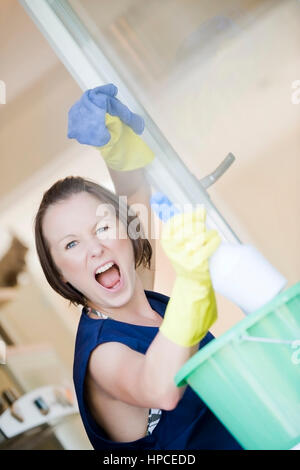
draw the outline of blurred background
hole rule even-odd
[[[230,151],[237,157],[235,163],[208,192],[216,207],[244,243],[251,243],[293,284],[299,280],[300,198],[300,105],[295,97],[295,82],[300,79],[300,2],[296,0],[209,0],[146,0],[69,0],[52,3],[73,12],[152,120],[170,143],[190,172],[200,179],[215,169]],[[26,433],[11,427],[0,439],[2,448],[49,448],[90,449],[72,395],[72,368],[75,334],[81,312],[50,289],[40,268],[34,246],[33,219],[43,193],[56,180],[68,175],[79,175],[93,179],[110,189],[114,188],[104,163],[96,150],[67,139],[67,111],[82,93],[81,88],[18,0],[0,0],[0,78],[6,85],[6,103],[0,105],[0,337],[6,346],[5,364],[0,365],[0,393],[11,388],[17,397],[38,389],[37,397],[55,383],[69,396],[69,403],[50,425],[46,420]],[[217,337],[244,317],[242,311],[218,294],[219,319],[210,331]],[[155,291],[170,295],[175,274],[157,243]],[[10,405],[3,397],[2,412]],[[107,71],[107,81],[114,81]]]

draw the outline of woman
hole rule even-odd
[[[172,262],[177,274],[171,300],[161,294],[153,292],[154,270],[150,270],[153,248],[143,235],[137,215],[128,215],[128,207],[120,202],[118,197],[96,183],[79,177],[69,177],[55,183],[44,195],[35,220],[36,247],[42,267],[49,283],[58,293],[76,305],[83,306],[76,339],[73,374],[79,409],[88,436],[94,448],[107,450],[122,449],[241,449],[238,443],[192,390],[189,386],[176,387],[173,378],[182,365],[201,347],[214,338],[207,330],[216,318],[216,305],[209,276],[207,260],[217,246],[216,234],[205,230],[205,215],[203,210],[192,215],[175,217],[175,226],[164,227],[163,247]],[[69,137],[75,137],[79,142],[99,146],[108,166],[118,195],[128,195],[128,203],[142,202],[149,206],[150,189],[144,177],[142,167],[152,159],[151,152],[137,134],[143,127],[135,116],[115,98],[117,90],[112,84],[86,92],[71,109],[69,115]],[[175,241],[174,232],[181,233],[183,221],[189,227],[185,240]],[[194,244],[192,222],[201,236]]]

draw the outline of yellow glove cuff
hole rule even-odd
[[[217,320],[217,308],[215,296],[213,288],[209,280],[204,284],[199,285],[199,282],[187,278],[177,277],[173,289],[172,294],[166,309],[163,322],[160,327],[160,331],[169,339],[179,345],[189,347],[195,345],[204,337],[211,326]]]
[[[137,169],[145,166],[151,162],[154,158],[154,154],[147,144],[128,126],[121,121],[118,117],[106,113],[105,122],[108,129],[111,135],[110,141],[105,145],[101,147],[98,147],[109,168],[119,171],[128,171]]]

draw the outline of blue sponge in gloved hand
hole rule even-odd
[[[169,199],[166,195],[160,192],[156,192],[151,196],[150,201],[151,208],[162,221],[163,222],[165,222],[174,215],[180,212],[179,209],[175,207],[175,206]]]
[[[113,84],[109,84],[86,91],[82,96],[81,99],[74,104],[69,112],[68,137],[76,139],[79,143],[91,145],[98,148],[108,167],[114,170],[121,171],[131,171],[145,166],[151,162],[154,158],[154,154],[150,148],[138,134],[142,133],[144,129],[144,120],[138,115],[132,112],[122,103],[115,96],[119,90]]]
[[[119,118],[122,122],[128,126],[137,134],[142,134],[144,127],[144,121],[142,117],[130,111],[128,107],[122,103],[115,97],[118,91],[117,87],[113,83],[87,90],[78,101],[74,104],[69,111],[68,128],[68,137],[76,139],[79,143],[101,147],[109,142],[111,136],[106,126],[106,113]]]

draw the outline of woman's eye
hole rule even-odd
[[[99,233],[97,232],[102,233],[108,230],[109,227],[107,226],[101,226],[103,227],[99,227],[96,231],[97,235]],[[65,248],[67,250],[73,247],[74,245],[72,244],[76,243],[76,241],[72,241],[68,243]]]
[[[70,246],[74,243],[77,243],[74,241],[72,241],[68,243],[65,248],[67,249],[65,250],[67,250],[73,246]]]
[[[110,227],[106,226],[101,226],[103,227],[99,227],[96,231],[97,235],[99,231],[99,233],[100,233],[105,231]]]

